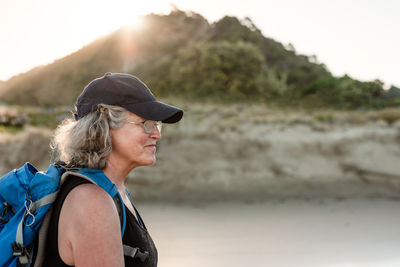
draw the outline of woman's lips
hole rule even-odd
[[[154,150],[156,150],[156,145],[146,145],[148,146],[144,146],[150,148]]]

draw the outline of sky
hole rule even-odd
[[[29,70],[36,66],[48,64],[77,50],[99,37],[126,25],[133,24],[138,25],[138,17],[151,13],[162,13],[167,14],[172,3],[182,10],[189,10],[199,13],[212,23],[226,15],[235,16],[241,19],[249,16],[266,37],[272,38],[286,45],[292,44],[298,54],[316,55],[318,62],[324,63],[335,76],[347,74],[354,78],[364,81],[379,79],[388,87],[392,84],[400,87],[400,33],[400,0],[268,0],[177,0],[173,1],[157,0],[138,1],[126,0],[115,0],[111,1],[95,0],[0,0],[0,80],[6,80],[15,75]]]

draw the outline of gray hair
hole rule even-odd
[[[127,110],[121,107],[102,104],[99,104],[97,110],[77,120],[70,118],[65,119],[56,129],[51,145],[52,148],[57,147],[59,160],[64,161],[70,167],[81,167],[99,169],[105,169],[107,162],[107,158],[112,150],[112,144],[110,134],[110,128],[118,128],[123,125],[127,115]]]

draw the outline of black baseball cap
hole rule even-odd
[[[75,106],[76,110],[75,119],[77,120],[96,110],[98,105],[99,104],[103,104],[119,106],[124,108],[131,112],[148,120],[161,121],[164,123],[175,123],[181,120],[184,111],[176,107],[157,101],[147,86],[143,82],[133,75],[121,73],[106,73],[103,77],[97,78],[92,81],[86,86],[81,94],[78,98]]]

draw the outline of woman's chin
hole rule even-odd
[[[149,166],[154,165],[156,161],[156,157],[155,156],[151,158],[150,158],[142,163],[141,166]]]

